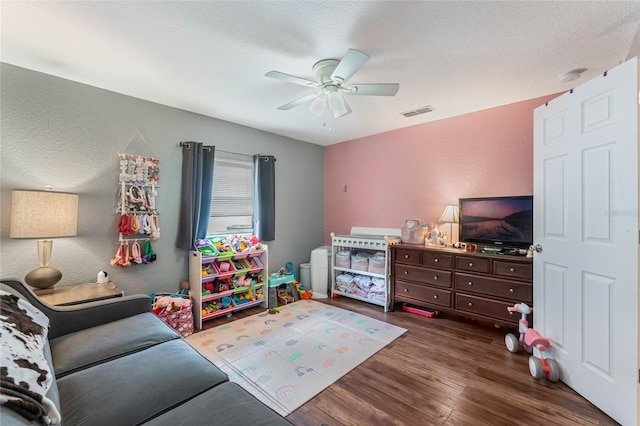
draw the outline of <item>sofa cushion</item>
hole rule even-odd
[[[51,349],[55,374],[58,379],[68,374],[135,352],[139,351],[160,343],[179,338],[179,334],[173,330],[151,313],[149,312],[129,317],[58,337],[51,340]]]
[[[82,425],[133,425],[150,419],[228,380],[226,375],[186,343],[179,339],[165,342],[127,356],[118,358],[66,375],[58,380],[62,414],[65,426]]]
[[[50,365],[47,359],[47,335],[49,324],[48,318],[31,304],[15,294],[0,290],[0,344],[1,348],[0,353],[0,401],[4,407],[9,408],[13,410],[29,420],[39,420],[46,424],[60,422],[60,414],[55,402],[46,397],[54,382]]]
[[[218,426],[240,426],[244,425],[255,426],[292,425],[287,420],[259,401],[236,383],[226,382],[155,418],[144,424],[148,426],[214,424]]]
[[[60,412],[60,404],[59,391],[57,385],[57,380],[54,379],[49,390],[45,396],[50,399],[55,405]],[[48,341],[46,342],[44,354],[50,369],[53,365],[52,361],[52,357],[50,349],[50,345]],[[2,422],[0,422],[0,425],[2,425]]]

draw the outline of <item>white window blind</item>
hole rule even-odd
[[[217,151],[214,168],[214,178],[211,210],[208,231],[210,235],[216,234],[252,232],[253,203],[254,187],[253,161],[252,156]]]

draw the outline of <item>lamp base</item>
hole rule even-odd
[[[58,270],[48,266],[44,266],[35,269],[29,272],[25,277],[25,282],[29,285],[36,288],[43,289],[51,287],[61,280],[63,274]]]

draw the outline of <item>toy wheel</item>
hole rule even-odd
[[[509,352],[515,353],[519,351],[519,340],[514,334],[510,333],[508,333],[505,337],[505,344]]]
[[[549,368],[548,379],[553,382],[557,382],[559,380],[560,372],[559,366],[557,362],[553,359],[548,359],[545,361],[547,361]]]
[[[530,356],[529,359],[529,366],[530,374],[536,379],[542,379],[545,375],[543,368],[542,363],[540,359],[534,356]]]

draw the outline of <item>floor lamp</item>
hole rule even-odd
[[[459,213],[458,206],[450,204],[445,207],[444,211],[439,219],[439,223],[449,223],[450,229],[449,238],[451,239],[453,235],[452,234],[452,229],[453,223],[459,223]],[[454,241],[450,240],[448,245],[452,245]]]

